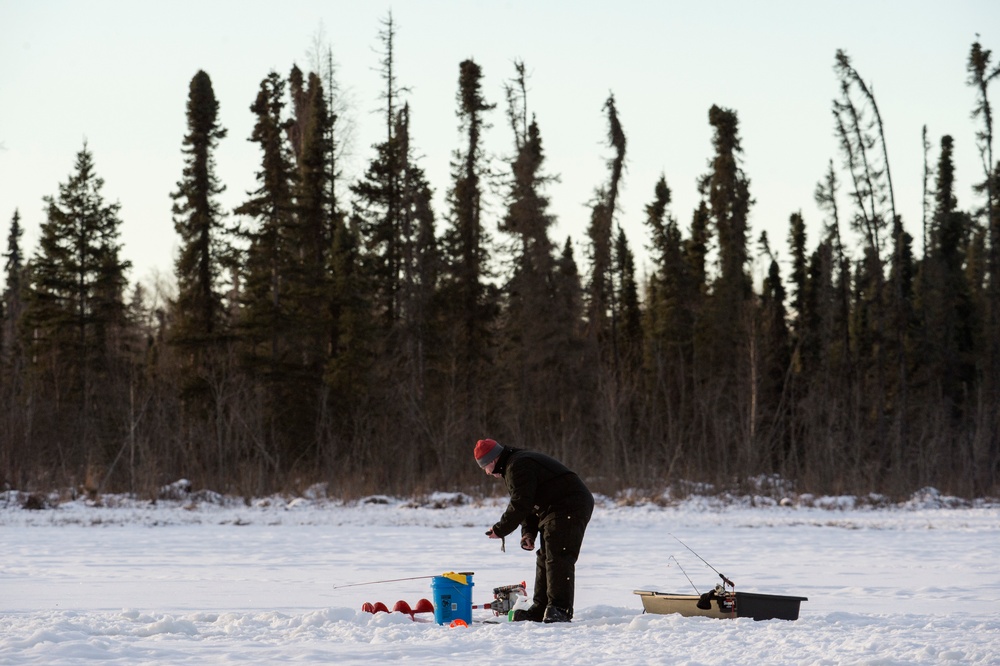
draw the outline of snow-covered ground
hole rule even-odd
[[[266,498],[249,504],[203,494],[153,504],[110,496],[99,506],[79,500],[40,510],[21,509],[24,496],[0,493],[0,664],[194,664],[355,663],[624,664],[1000,664],[1000,505],[985,502],[961,506],[929,491],[905,504],[876,508],[844,498],[799,498],[785,506],[769,501],[690,499],[679,503],[624,506],[600,499],[578,565],[576,616],[572,625],[478,624],[466,628],[435,625],[432,615],[371,614],[360,611],[363,603],[431,600],[430,577],[449,571],[474,571],[474,604],[490,601],[492,587],[533,579],[534,558],[510,539],[506,553],[483,533],[503,511],[503,499],[472,503],[462,496],[440,495],[418,502],[381,498],[351,504],[317,498]],[[670,535],[678,537],[744,591],[805,596],[798,621],[721,620],[644,614],[635,589],[693,593],[685,572],[702,593],[712,588],[719,577]],[[417,580],[344,587],[349,584],[411,577]],[[490,611],[474,610],[475,619],[491,617]]]

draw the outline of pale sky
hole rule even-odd
[[[561,178],[547,189],[557,222],[550,235],[558,246],[572,236],[582,271],[591,194],[607,180],[604,101],[612,91],[628,142],[625,179],[618,218],[642,267],[648,235],[643,212],[662,173],[674,194],[671,209],[686,237],[698,197],[696,183],[712,154],[708,109],[715,104],[737,111],[752,197],[751,242],[767,229],[772,248],[787,260],[788,215],[801,210],[813,249],[823,220],[812,196],[832,157],[846,183],[830,108],[839,88],[833,69],[836,49],[843,48],[876,96],[885,125],[897,207],[919,247],[923,177],[922,126],[927,125],[935,162],[942,134],[954,136],[958,202],[964,210],[980,205],[970,186],[984,178],[974,136],[980,125],[970,119],[976,92],[966,84],[968,53],[976,38],[1000,59],[1000,2],[989,0],[824,0],[705,1],[375,0],[174,0],[154,3],[119,0],[0,0],[0,236],[4,252],[14,209],[20,209],[26,252],[34,254],[46,195],[55,195],[72,172],[76,154],[87,141],[109,202],[121,202],[123,257],[133,262],[132,281],[172,274],[177,243],[169,197],[181,176],[188,84],[199,68],[209,73],[220,105],[220,122],[229,132],[216,153],[219,177],[228,188],[220,201],[231,211],[254,187],[260,152],[248,139],[255,119],[249,110],[261,81],[272,69],[286,77],[294,63],[306,70],[317,35],[332,49],[355,129],[349,177],[359,176],[384,133],[378,95],[382,85],[378,71],[380,22],[391,9],[397,28],[398,84],[409,88],[412,139],[435,193],[441,231],[451,155],[461,141],[455,112],[459,62],[470,57],[483,67],[486,100],[497,103],[486,144],[499,158],[510,154],[512,139],[504,111],[503,84],[515,75],[513,61],[524,60],[530,73],[528,105],[540,125],[548,174]],[[493,232],[502,208],[495,202],[486,223]],[[1000,85],[994,85],[990,101],[1000,113]],[[849,207],[843,187],[842,220]]]

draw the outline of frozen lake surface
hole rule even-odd
[[[22,496],[0,494],[0,664],[190,664],[357,663],[724,664],[1000,664],[1000,506],[984,502],[959,507],[931,492],[905,504],[875,509],[856,505],[848,498],[824,498],[784,507],[768,501],[717,501],[698,497],[668,505],[621,506],[601,498],[578,562],[576,615],[572,625],[510,624],[450,628],[433,623],[433,616],[361,612],[363,603],[431,600],[430,577],[449,571],[474,571],[473,603],[490,602],[493,587],[527,580],[530,595],[535,560],[510,538],[506,553],[483,535],[505,507],[502,499],[474,502],[461,495],[439,494],[419,503],[378,497],[354,504],[322,499],[265,498],[249,504],[210,496],[152,503],[117,497],[105,498],[100,507],[80,500],[42,510],[21,509]],[[798,621],[721,620],[644,614],[636,589],[689,593],[710,591],[719,577],[670,535],[678,537],[745,592],[805,596]],[[346,584],[411,577],[421,579],[333,589]],[[475,619],[492,617],[489,611],[474,610]]]

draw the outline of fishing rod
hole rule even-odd
[[[675,556],[671,555],[670,558],[674,560],[678,567],[682,572],[692,586],[696,593],[700,595],[700,592]]]
[[[449,578],[465,584],[466,576],[471,576],[473,572],[447,572],[442,574],[379,580],[333,586],[330,590],[377,584],[417,580],[429,579],[441,577]]]
[[[437,576],[431,575],[429,576],[420,576],[403,578],[380,580],[371,581],[347,584],[334,586],[329,589],[339,589],[376,584],[417,580],[434,578]]]
[[[693,554],[716,573],[717,573],[722,580],[731,587],[735,588],[735,584],[733,582],[720,572],[696,552],[672,533],[667,533]]]

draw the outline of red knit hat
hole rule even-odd
[[[499,457],[503,450],[503,446],[492,439],[482,439],[477,442],[474,451],[474,455],[477,462],[481,468],[485,468],[490,463]]]

